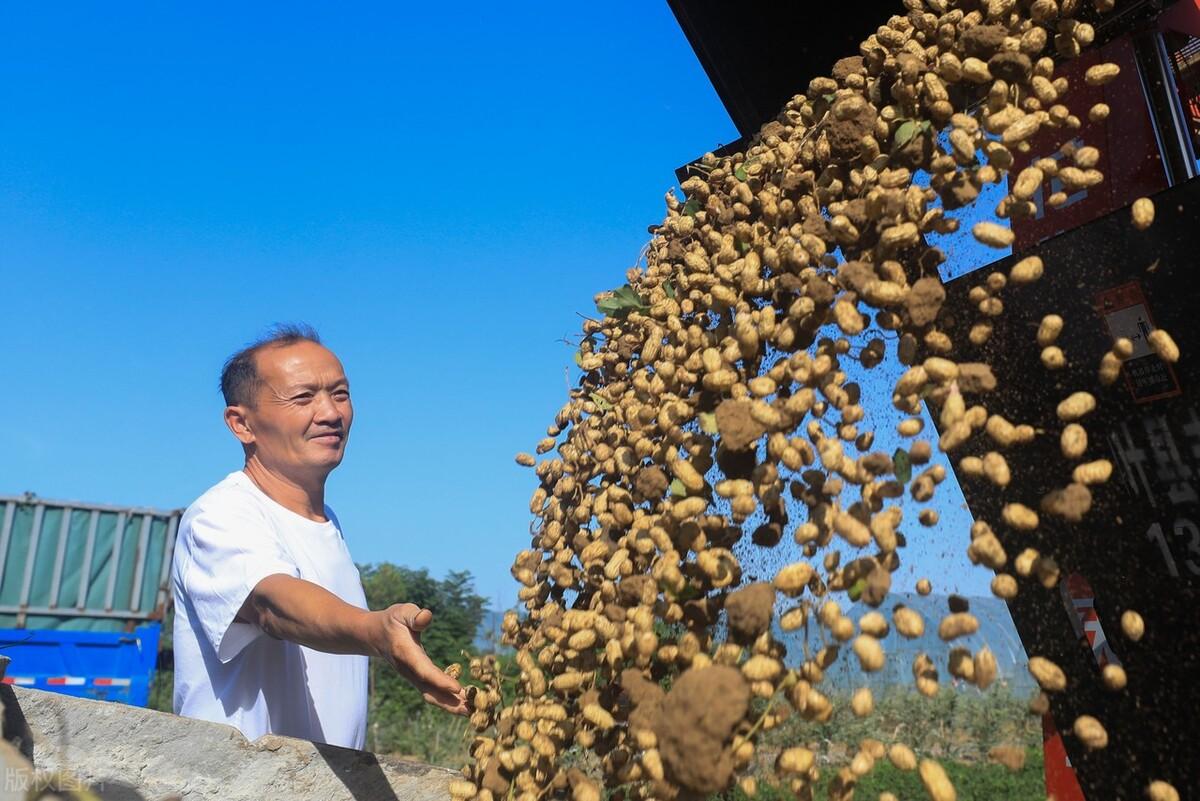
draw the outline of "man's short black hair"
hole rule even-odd
[[[322,343],[314,327],[304,323],[280,323],[271,327],[267,334],[236,353],[227,359],[221,372],[220,387],[227,406],[240,405],[253,408],[262,380],[257,370],[256,356],[259,351],[271,347],[281,347],[303,342]]]

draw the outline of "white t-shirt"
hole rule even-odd
[[[361,750],[365,742],[368,663],[366,656],[329,654],[267,636],[259,627],[233,620],[254,586],[269,574],[287,574],[318,584],[356,607],[367,608],[360,575],[349,554],[334,513],[326,506],[327,523],[312,522],[271,500],[241,471],[234,472],[206,492],[185,511],[179,526],[173,561],[175,685],[174,708],[179,715],[234,725],[251,741],[269,732]]]

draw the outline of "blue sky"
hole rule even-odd
[[[568,4],[409,5],[85,3],[6,5],[0,12],[0,271],[4,301],[0,330],[8,361],[7,390],[0,401],[0,495],[29,490],[53,498],[180,508],[240,464],[240,450],[222,425],[217,379],[222,359],[277,320],[312,322],[343,360],[353,383],[357,418],[346,461],[331,479],[330,494],[357,560],[472,571],[479,591],[507,606],[516,595],[508,570],[513,552],[526,546],[533,475],[513,464],[513,453],[532,448],[564,399],[573,350],[559,340],[575,332],[596,291],[619,285],[657,219],[675,167],[737,135],[665,3]],[[952,576],[965,590],[986,591],[986,575],[947,570],[938,545],[916,567]],[[962,531],[952,561],[961,565]]]

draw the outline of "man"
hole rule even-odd
[[[343,457],[353,417],[349,383],[340,362],[309,327],[285,326],[228,359],[221,376],[225,423],[244,449],[245,465],[210,489],[188,508],[180,522],[173,565],[175,680],[174,709],[180,715],[232,724],[251,740],[269,732],[358,749],[364,746],[367,709],[367,656],[384,657],[434,705],[457,714],[467,713],[464,688],[434,665],[421,647],[420,634],[431,623],[432,613],[409,603],[378,611],[368,611],[359,573],[345,545],[340,525],[323,497],[326,479]]]

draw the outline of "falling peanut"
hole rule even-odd
[[[921,637],[925,631],[924,621],[920,614],[909,607],[899,606],[893,612],[893,622],[901,635],[909,639],[915,639]]]
[[[1056,341],[1064,326],[1064,322],[1062,317],[1056,314],[1045,315],[1040,323],[1036,336],[1036,340],[1039,346],[1044,348],[1051,345]]]
[[[1069,459],[1077,459],[1082,457],[1087,448],[1088,442],[1086,430],[1080,425],[1076,423],[1069,423],[1064,429],[1060,437],[1060,444],[1063,457]]]
[[[1180,351],[1168,332],[1162,329],[1156,329],[1149,334],[1147,338],[1148,343],[1158,356],[1164,361],[1168,363],[1174,363],[1178,361],[1180,355]]]
[[[1039,518],[1037,512],[1022,504],[1013,502],[1006,504],[1002,510],[1002,519],[1006,524],[1015,529],[1023,531],[1031,531],[1037,528],[1039,524]]]
[[[1160,780],[1154,780],[1146,787],[1146,796],[1149,801],[1179,801],[1180,797],[1178,791],[1170,783]]]
[[[990,587],[993,594],[997,597],[1007,601],[1015,598],[1018,592],[1018,586],[1016,581],[1011,575],[1000,573],[995,576],[992,581]]]
[[[858,717],[867,717],[874,711],[874,700],[870,689],[866,687],[862,687],[855,691],[851,699],[851,707],[854,714]]]
[[[1110,663],[1104,666],[1102,670],[1102,680],[1108,690],[1117,691],[1124,689],[1127,683],[1127,678],[1125,670],[1119,665]]]
[[[1122,615],[1120,621],[1121,628],[1125,636],[1129,639],[1135,642],[1139,641],[1143,637],[1145,630],[1145,624],[1140,614],[1133,610],[1126,610]]]
[[[1029,658],[1028,669],[1042,689],[1048,692],[1060,692],[1066,688],[1066,677],[1062,670],[1053,662],[1043,657],[1035,656]]]
[[[1138,230],[1146,230],[1153,222],[1155,214],[1155,208],[1153,202],[1148,198],[1143,197],[1135,200],[1131,207],[1131,216],[1134,227]]]
[[[973,615],[967,612],[958,612],[950,614],[943,618],[939,625],[938,632],[940,638],[946,642],[960,637],[971,635],[978,631],[979,626],[978,619]]]
[[[917,759],[911,748],[902,743],[895,743],[888,748],[887,755],[890,762],[899,770],[908,772],[917,769]]]
[[[941,765],[933,760],[924,759],[919,762],[919,776],[931,801],[956,801],[957,797],[955,789]]]
[[[989,222],[979,222],[973,227],[972,232],[977,241],[989,247],[998,248],[1006,248],[1011,246],[1014,240],[1014,234],[1010,228]]]
[[[1026,284],[1038,280],[1043,275],[1043,262],[1038,256],[1028,256],[1017,262],[1010,271],[1009,280],[1015,284]]]
[[[1101,723],[1094,717],[1087,715],[1080,715],[1073,724],[1073,731],[1089,750],[1096,750],[1105,748],[1108,743],[1108,735]]]
[[[1043,348],[1040,357],[1041,362],[1047,369],[1054,370],[1062,369],[1067,366],[1067,361],[1062,349],[1057,346],[1052,345]]]
[[[860,662],[862,669],[868,672],[874,672],[879,670],[884,666],[885,656],[878,640],[870,635],[863,634],[854,639],[853,649]]]
[[[1081,391],[1072,394],[1060,402],[1056,410],[1059,419],[1065,422],[1077,421],[1095,409],[1096,403],[1094,396],[1087,392]]]
[[[1090,67],[1085,73],[1085,82],[1091,86],[1098,86],[1106,84],[1116,77],[1120,73],[1120,68],[1117,64],[1111,63],[1103,63]]]
[[[1099,484],[1107,482],[1112,475],[1113,467],[1111,462],[1105,458],[1077,465],[1072,474],[1072,480],[1080,485]]]

